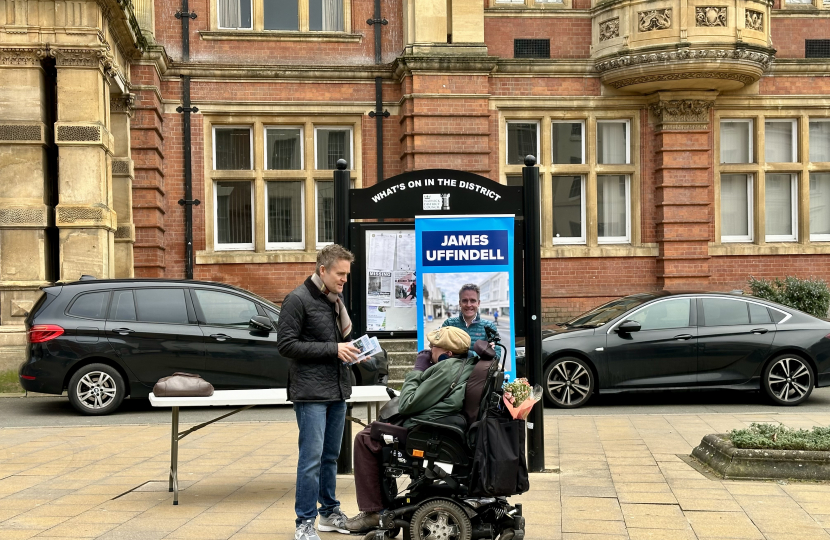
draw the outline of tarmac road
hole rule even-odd
[[[546,416],[648,415],[724,413],[728,414],[749,413],[830,413],[830,387],[814,390],[807,402],[794,408],[771,405],[760,392],[697,391],[652,392],[648,393],[597,395],[585,407],[569,410],[546,408]],[[0,428],[15,427],[92,426],[142,424],[170,424],[170,409],[154,409],[147,400],[126,400],[116,414],[100,417],[82,416],[75,412],[66,397],[0,397]],[[290,406],[263,406],[252,408],[221,422],[295,422],[294,412]],[[207,421],[233,409],[225,407],[182,409],[181,422],[189,424]],[[359,406],[354,409],[355,416],[365,416],[365,408]]]

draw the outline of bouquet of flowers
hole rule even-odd
[[[541,400],[542,396],[542,389],[539,384],[532,388],[526,378],[518,378],[511,382],[503,385],[503,400],[513,419],[519,419],[526,420],[529,413],[535,403]]]

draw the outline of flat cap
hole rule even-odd
[[[471,340],[470,336],[464,331],[455,327],[448,326],[439,328],[428,333],[427,338],[432,345],[437,346],[457,354],[465,353],[469,351]]]

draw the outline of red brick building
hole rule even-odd
[[[185,278],[185,146],[183,94],[190,87],[190,135],[193,206],[193,277],[234,283],[278,302],[311,271],[317,247],[331,240],[331,180],[335,159],[346,158],[356,188],[378,183],[378,137],[382,133],[382,178],[417,169],[448,168],[470,171],[502,183],[516,182],[525,153],[538,156],[542,184],[543,304],[547,318],[555,320],[625,294],[663,289],[728,290],[745,287],[747,277],[815,276],[830,280],[830,5],[827,1],[703,0],[603,1],[379,0],[379,18],[371,0],[299,0],[298,4],[263,0],[190,0],[189,50],[184,50],[179,1],[156,0],[145,54],[130,64],[129,85],[135,100],[130,129],[135,276]],[[369,117],[380,99],[389,117]],[[389,24],[366,24],[376,17]]]

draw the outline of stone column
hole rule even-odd
[[[1,48],[0,53],[0,373],[16,369],[24,358],[26,341],[23,321],[38,295],[38,287],[53,279],[49,270],[50,249],[47,230],[51,220],[48,144],[51,137],[48,131],[50,105],[47,101],[47,77],[41,64],[44,51],[36,48]]]
[[[695,91],[679,91],[654,93],[649,107],[656,124],[655,159],[655,194],[658,255],[658,284],[669,290],[707,289],[710,275],[708,246],[710,241],[713,219],[713,155],[710,110],[717,92]]]
[[[134,265],[133,246],[135,242],[135,231],[132,215],[132,202],[133,164],[130,154],[130,121],[132,117],[134,98],[132,94],[110,96],[110,124],[114,142],[112,163],[113,201],[113,206],[117,216],[117,225],[115,233],[115,278],[127,278],[134,277]]]
[[[62,280],[75,280],[85,273],[100,278],[114,277],[114,234],[117,220],[113,205],[111,166],[113,145],[109,122],[110,88],[109,78],[105,72],[112,69],[111,57],[105,48],[87,49],[51,49],[50,53],[55,57],[57,69],[57,121],[55,125],[55,138],[59,151],[59,177],[58,181],[60,202],[57,207],[56,224],[59,229],[60,257],[59,273]]]

